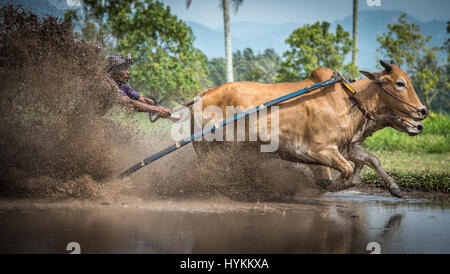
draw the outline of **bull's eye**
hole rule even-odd
[[[397,79],[395,88],[400,91],[401,90],[405,89],[406,85],[406,83],[405,78],[404,80],[401,76],[399,79]]]

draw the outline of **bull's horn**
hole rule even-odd
[[[383,60],[380,60],[380,64],[385,68],[387,72],[391,72],[393,69],[393,67],[387,62]]]

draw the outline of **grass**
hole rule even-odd
[[[151,123],[149,119],[148,113],[135,113],[134,116],[138,122],[139,129],[143,130],[144,132],[152,134],[161,133],[165,134],[166,133],[170,133],[171,129],[174,124],[174,123],[167,119],[160,118],[155,123]]]
[[[450,173],[446,172],[436,172],[425,170],[421,171],[392,170],[388,172],[390,176],[394,179],[398,186],[404,189],[413,190],[432,191],[440,191],[446,193],[450,193]],[[384,186],[384,183],[380,177],[373,172],[368,172],[363,175],[361,179],[362,183],[379,186]]]
[[[416,153],[401,151],[374,151],[374,153],[380,160],[384,168],[390,176],[394,178],[397,184],[404,189],[411,189],[427,191],[440,191],[446,193],[450,193],[450,175],[449,171],[450,163],[450,153]],[[362,173],[361,182],[372,185],[380,186],[384,184],[380,177],[371,169],[365,167]]]
[[[386,128],[377,132],[365,140],[363,146],[371,150],[381,150],[394,151],[398,150],[412,152],[444,153],[450,152],[450,115],[431,113],[428,118],[424,120],[424,129],[421,135],[412,137],[404,133],[395,130],[391,128]]]
[[[427,191],[439,191],[450,194],[450,119],[449,115],[432,113],[428,117],[424,122],[424,131],[420,135],[412,137],[390,128],[387,128],[377,132],[371,137],[366,140],[363,145],[374,153],[381,161],[384,168],[390,176],[394,178],[399,186],[405,189],[413,189]],[[362,183],[378,185],[383,184],[381,178],[371,169],[365,168],[362,175],[361,179]]]
[[[401,151],[372,151],[381,161],[384,168],[388,170],[401,170],[414,172],[415,171],[422,171],[445,172],[449,172],[450,162],[450,153],[423,153],[425,152],[416,153]]]
[[[151,123],[149,119],[148,113],[138,112],[132,112],[122,111],[124,110],[118,107],[109,112],[108,118],[119,123],[124,126],[132,126],[138,130],[150,135],[162,134],[165,135],[171,132],[171,128],[174,123],[167,119],[159,119],[156,123]]]

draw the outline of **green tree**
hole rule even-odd
[[[81,31],[75,33],[75,37],[86,40],[93,41],[101,45],[105,51],[105,54],[108,54],[110,50],[112,50],[113,45],[112,41],[107,41],[108,31],[103,25],[103,20],[96,20],[86,2],[90,2],[88,0],[82,3],[82,9],[79,10],[75,9],[66,11],[64,15],[64,21],[68,23],[72,23],[73,28],[77,27]]]
[[[400,66],[404,66],[409,71],[415,73],[417,72],[417,63],[419,60],[418,55],[423,54],[426,43],[428,43],[431,38],[430,36],[424,37],[420,31],[420,27],[413,23],[410,24],[405,20],[406,14],[402,14],[398,19],[398,23],[394,24],[387,24],[388,32],[377,36],[377,41],[381,44],[377,51],[378,54],[393,60]]]
[[[439,111],[444,111],[448,113],[450,110],[450,92],[448,92],[450,89],[450,40],[448,37],[442,46],[442,51],[447,54],[447,59],[446,57],[445,63],[442,70],[443,73],[442,78],[438,83],[438,89],[443,90],[443,92],[439,92],[434,101],[433,102],[432,107]],[[446,30],[448,36],[450,32],[450,21],[448,21]]]
[[[226,82],[230,82],[234,81],[233,72],[233,64],[232,51],[231,36],[230,25],[229,4],[229,0],[221,0],[221,5],[223,12],[224,25],[225,47],[225,51],[226,73]],[[239,6],[241,6],[244,0],[230,0],[234,6],[236,13],[238,10]],[[186,5],[188,9],[191,4],[192,0],[186,0]]]
[[[175,16],[171,12],[169,7],[165,7],[163,3],[151,0],[133,0],[113,1],[85,0],[83,17],[95,18],[94,22],[98,25],[102,24],[103,28],[109,30],[115,43],[115,50],[123,54],[130,53],[135,57],[135,64],[130,69],[131,85],[144,94],[150,94],[167,99],[170,103],[175,104],[193,96],[208,84],[206,56],[193,46],[194,37],[191,29]]]
[[[280,58],[273,49],[267,49],[261,54],[254,54],[250,48],[245,48],[242,52],[238,50],[233,54],[234,66],[234,70],[236,77],[237,81],[253,81],[267,83],[273,83],[276,75],[279,68],[280,62]]]
[[[420,31],[420,27],[413,23],[408,23],[405,18],[407,14],[402,14],[398,19],[398,23],[394,24],[388,24],[388,32],[376,37],[381,46],[377,50],[378,54],[385,58],[394,60],[399,66],[403,66],[405,71],[409,74],[416,91],[428,109],[432,109],[432,103],[437,96],[442,93],[447,93],[448,87],[446,88],[444,83],[448,81],[448,77],[445,68],[440,65],[440,61],[437,53],[443,48],[435,47],[427,47],[432,36],[424,36]]]
[[[286,41],[290,46],[290,49],[283,53],[284,60],[281,63],[280,69],[276,78],[277,82],[299,81],[308,77],[312,70],[318,67],[327,67],[331,69],[339,71],[347,77],[356,77],[358,73],[356,66],[352,63],[344,64],[344,58],[349,53],[352,48],[353,43],[349,36],[349,33],[344,30],[341,25],[337,25],[335,35],[329,32],[330,23],[326,22],[317,22],[312,25],[306,25],[293,31],[293,32]]]
[[[274,83],[279,69],[280,68],[281,60],[280,56],[272,49],[266,49],[263,54],[258,55],[257,57],[258,61],[257,64],[257,68],[262,72],[262,76],[260,80],[259,79],[260,82],[269,83]]]
[[[218,86],[221,85],[226,82],[226,74],[225,59],[223,58],[213,58],[210,60],[208,60],[209,79],[210,79],[214,86]]]
[[[352,57],[352,61],[355,66],[357,66],[357,54],[358,50],[357,46],[358,36],[358,0],[353,0],[353,42]]]
[[[234,72],[235,80],[240,81],[257,81],[258,74],[256,68],[256,61],[257,63],[256,57],[251,48],[247,48],[242,51],[238,50],[233,54]]]
[[[445,82],[446,77],[444,73],[444,67],[439,66],[437,57],[435,51],[431,50],[427,50],[424,55],[422,59],[417,61],[417,74],[413,75],[412,80],[414,86],[416,90],[418,90],[419,95],[423,100],[426,107],[430,110],[432,109],[432,103],[434,100],[442,91],[441,83]]]
[[[448,37],[444,43],[443,50],[447,52],[447,65],[449,65],[450,63],[450,40]],[[448,35],[450,32],[450,21],[447,21],[447,27],[446,29]]]
[[[266,49],[262,54],[254,54],[253,49],[247,48],[242,51],[238,50],[233,53],[234,71],[235,79],[238,81],[252,81],[266,83],[274,83],[280,63],[280,58],[273,49]],[[209,79],[217,86],[226,82],[225,74],[225,62],[224,58],[214,58],[208,61],[209,73],[210,71]]]

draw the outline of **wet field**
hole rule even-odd
[[[215,200],[198,202],[148,201],[134,204],[122,203],[65,202],[61,203],[44,203],[24,201],[0,201],[0,220],[1,224],[0,253],[70,253],[65,248],[70,241],[80,243],[82,253],[369,253],[366,249],[369,242],[378,242],[382,253],[450,253],[450,204],[446,202],[432,202],[428,200],[408,198],[399,200],[383,194],[371,195],[355,191],[347,191],[318,198],[286,203],[243,203]]]

